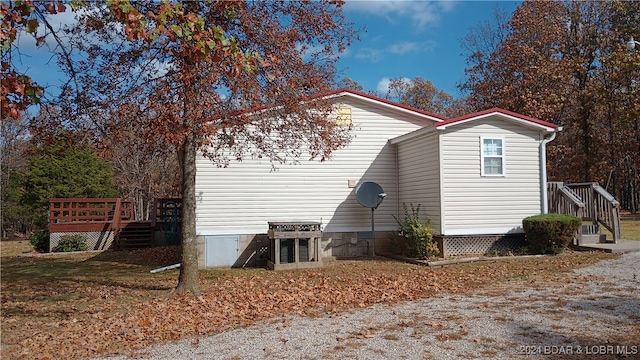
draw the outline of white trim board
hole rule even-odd
[[[446,236],[469,235],[484,235],[507,234],[519,234],[524,233],[524,229],[521,227],[506,227],[501,228],[482,228],[460,229],[453,229],[447,230],[442,235]]]

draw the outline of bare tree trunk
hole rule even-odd
[[[182,171],[182,225],[181,229],[182,239],[182,259],[178,284],[173,292],[182,293],[190,292],[197,296],[202,295],[199,286],[197,250],[197,245],[195,229],[195,222],[196,198],[195,194],[196,154],[196,145],[193,132],[189,132],[185,139],[180,160]]]
[[[635,185],[635,181],[633,177],[630,177],[629,183],[630,201],[630,208],[631,214],[636,214],[638,209],[637,210],[637,205],[638,205],[636,201],[637,197]]]

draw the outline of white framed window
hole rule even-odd
[[[344,127],[348,127],[352,125],[352,107],[342,106],[336,109],[336,125]]]
[[[505,145],[504,138],[498,137],[480,137],[481,147],[481,176],[506,176],[505,161]]]

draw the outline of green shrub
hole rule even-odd
[[[60,242],[58,244],[53,250],[53,252],[63,252],[84,251],[88,250],[87,240],[86,237],[80,234],[75,234],[73,235],[65,235],[61,236]]]
[[[411,212],[406,203],[403,203],[404,211],[404,219],[399,219],[393,216],[398,225],[398,230],[394,235],[393,241],[398,247],[399,252],[403,255],[416,258],[423,259],[439,255],[439,250],[436,243],[433,240],[433,229],[431,225],[431,220],[427,218],[421,220],[419,214],[421,204],[419,204],[415,208],[413,204],[410,204]]]
[[[571,243],[582,222],[580,218],[574,216],[551,213],[532,216],[523,219],[523,227],[529,244],[529,248],[532,253],[543,254],[560,254]]]
[[[42,231],[33,234],[30,238],[30,244],[36,251],[41,252],[48,252],[50,243],[50,235],[48,231]]]

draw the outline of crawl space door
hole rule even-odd
[[[205,267],[222,267],[233,266],[239,257],[239,235],[210,235],[205,237]]]

